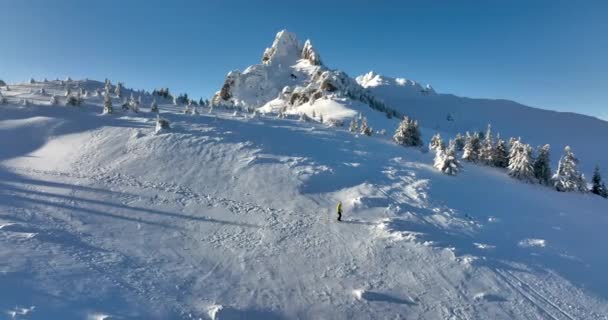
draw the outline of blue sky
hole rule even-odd
[[[385,75],[404,77],[433,85],[437,91],[472,97],[506,98],[542,108],[583,113],[608,119],[608,1],[351,1],[244,1],[164,1],[0,0],[0,78],[11,82],[43,77],[108,78],[125,82],[127,86],[148,89],[167,85],[174,92],[187,92],[192,96],[210,97],[220,87],[227,72],[258,63],[264,48],[270,45],[276,32],[285,28],[296,33],[300,39],[310,38],[328,67],[341,69],[353,76],[372,70]]]

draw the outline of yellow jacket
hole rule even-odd
[[[337,206],[337,212],[340,213],[342,212],[342,204],[340,201]]]

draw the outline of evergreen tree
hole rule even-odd
[[[531,155],[532,153],[532,147],[518,140],[514,142],[509,158],[508,174],[512,177],[523,181],[532,183],[535,181]]]
[[[106,91],[104,97],[103,111],[102,114],[110,114],[113,112],[113,108],[109,90],[109,88],[106,88]]]
[[[558,164],[558,168],[552,178],[554,187],[559,191],[564,192],[578,191],[583,192],[587,192],[587,186],[583,174],[579,172],[577,168],[578,160],[572,152],[570,146],[565,146],[564,153]]]
[[[475,133],[472,135],[466,132],[466,136],[462,159],[471,162],[476,162],[479,160],[481,145],[479,135],[479,133]]]
[[[397,144],[405,146],[422,147],[423,143],[421,136],[418,122],[414,120],[407,117],[404,118],[400,123],[394,134],[393,139]]]
[[[464,136],[461,135],[463,134],[457,133],[456,137],[454,138],[455,150],[458,151],[463,151],[465,143],[465,139]]]
[[[369,136],[371,136],[373,132],[372,128],[368,126],[367,118],[364,117],[362,120],[360,128],[360,133]]]
[[[491,130],[491,126],[492,125],[488,124],[486,133],[485,133],[483,142],[481,146],[479,157],[481,162],[489,166],[493,166],[495,162],[494,145],[493,138]]]
[[[456,144],[454,140],[451,140],[447,149],[446,149],[442,141],[439,145],[435,150],[436,154],[435,153],[434,166],[435,168],[444,173],[450,175],[456,175],[460,170],[461,166],[456,157]]]
[[[321,113],[319,113],[319,121],[320,123],[324,123],[324,121],[323,114]]]
[[[352,133],[354,133],[358,132],[359,127],[356,116],[355,118],[354,116],[351,120],[349,127],[349,131]]]
[[[534,171],[534,175],[540,184],[549,185],[551,181],[550,153],[550,145],[546,144],[543,146],[538,148],[537,155],[533,165]]]
[[[166,119],[162,118],[158,115],[157,115],[155,131],[155,133],[159,133],[166,130],[170,129],[170,122]]]
[[[107,94],[108,93],[111,91],[111,84],[110,80],[106,78],[104,84],[104,90]]]
[[[150,111],[153,112],[158,113],[159,111],[158,106],[156,100],[156,98],[154,98],[152,102],[150,107]]]
[[[118,98],[122,98],[123,97],[122,92],[123,88],[123,84],[120,82],[118,82],[115,89],[115,94]]]
[[[439,148],[444,149],[445,149],[445,145],[442,140],[441,135],[438,133],[436,133],[431,139],[429,146],[429,149],[435,151],[439,149]]]
[[[592,179],[592,187],[591,192],[594,194],[599,195],[604,197],[608,197],[608,190],[606,190],[606,187],[602,180],[599,169],[599,166],[595,166],[594,173]]]
[[[497,140],[496,144],[494,148],[494,164],[492,164],[496,167],[503,168],[507,168],[509,163],[509,153],[508,153],[505,141],[498,137]]]

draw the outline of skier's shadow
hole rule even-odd
[[[367,221],[358,220],[354,219],[356,220],[343,220],[339,222],[350,224],[368,225],[369,226],[375,225],[375,223]]]
[[[377,292],[369,291],[365,291],[362,295],[362,299],[363,299],[370,302],[383,302],[399,304],[412,305],[417,305],[415,302],[386,294]]]

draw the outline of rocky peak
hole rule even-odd
[[[300,57],[302,48],[297,40],[296,35],[286,30],[281,30],[276,36],[271,47],[267,48],[264,52],[262,59],[262,63],[268,65],[274,65],[278,63],[282,64],[287,63],[288,65],[296,62]]]
[[[306,41],[303,48],[301,53],[301,57],[302,59],[306,59],[313,65],[322,65],[321,59],[319,54],[316,51],[312,45],[310,40],[306,40]]]

